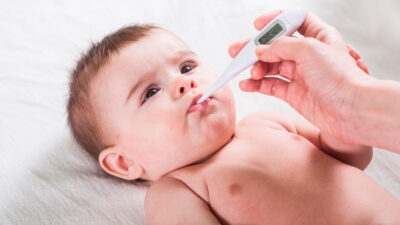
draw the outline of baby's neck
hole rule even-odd
[[[214,156],[215,155],[228,144],[231,142],[234,136],[234,133],[231,138],[222,146],[215,151],[209,155],[187,166],[190,166],[200,164],[208,160]]]

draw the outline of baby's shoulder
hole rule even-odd
[[[165,176],[155,181],[151,184],[147,194],[156,194],[161,192],[165,190],[169,190],[172,187],[177,187],[186,185],[180,180],[172,176],[168,175]]]
[[[249,126],[253,127],[274,128],[278,128],[287,130],[287,131],[291,132],[295,131],[295,122],[293,118],[287,115],[281,113],[266,111],[260,111],[262,112],[258,112],[252,113],[242,118],[238,123],[238,127],[242,127],[240,126],[247,127]]]
[[[201,193],[198,193],[196,189],[192,189],[186,182],[176,177],[170,175],[166,175],[153,183],[147,191],[144,204],[146,214],[149,224],[158,224],[162,221],[173,219],[181,213],[179,216],[184,215],[189,215],[185,213],[190,213],[192,209],[195,212],[200,212],[200,210],[207,209],[206,201],[202,198]],[[177,224],[177,221],[170,223]]]
[[[181,180],[169,175],[167,175],[153,182],[150,186],[146,194],[145,202],[146,204],[150,204],[154,203],[154,201],[158,202],[160,198],[164,199],[172,196],[176,196],[178,194],[178,190],[183,191],[181,190],[187,189],[187,185]]]

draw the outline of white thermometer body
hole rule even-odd
[[[286,10],[278,16],[263,28],[258,35],[257,35],[251,40],[242,49],[233,60],[223,74],[219,78],[202,96],[196,103],[201,103],[209,97],[216,91],[224,85],[231,80],[241,72],[258,61],[255,51],[256,47],[261,44],[266,45],[271,43],[277,38],[283,35],[292,35],[303,23],[307,14],[303,11],[299,10]]]

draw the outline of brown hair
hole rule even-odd
[[[94,78],[101,67],[107,63],[111,56],[130,43],[135,42],[146,36],[149,31],[158,27],[151,25],[132,25],[120,29],[106,36],[99,43],[93,43],[87,52],[82,55],[71,75],[71,79],[69,87],[69,98],[67,106],[68,120],[72,133],[77,142],[91,155],[97,159],[100,153],[107,145],[99,124],[96,119],[95,113],[89,100],[89,87],[91,82]]]

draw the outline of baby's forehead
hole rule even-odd
[[[168,61],[176,59],[186,55],[196,55],[184,41],[179,37],[170,31],[159,28],[154,28],[145,36],[139,40],[130,43],[124,46],[114,57],[119,58],[119,60],[124,59],[131,61],[142,62],[146,64],[152,61]]]
[[[166,65],[173,65],[185,58],[197,58],[196,55],[180,37],[169,31],[161,28],[153,28],[144,36],[138,40],[130,42],[125,45],[118,51],[111,55],[108,61],[99,72],[97,81],[101,80],[103,83],[107,83],[111,79],[115,79],[116,74],[120,76],[126,74],[138,76],[149,74],[153,71],[159,69]]]
[[[154,48],[159,49],[167,47],[175,48],[177,51],[180,48],[186,49],[190,49],[188,45],[184,42],[184,40],[174,33],[168,30],[166,30],[162,28],[154,28],[148,32],[148,34],[140,39],[135,43],[130,43],[133,45],[149,45],[148,48]]]

